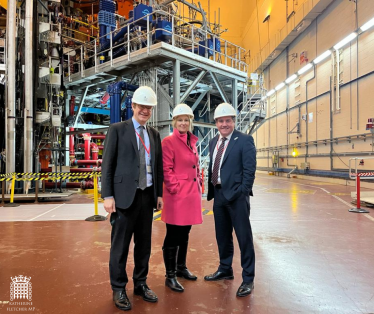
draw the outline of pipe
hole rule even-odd
[[[62,182],[62,188],[68,188],[66,189],[73,188],[80,188],[84,189],[84,184],[82,184],[86,181],[81,181],[83,182]],[[60,186],[60,182],[45,182],[45,187],[48,189],[53,189],[57,186],[58,189]]]
[[[69,138],[69,156],[70,160],[74,159],[75,157],[74,140],[74,135],[70,135]],[[74,131],[74,128],[70,127],[69,129],[70,131]]]
[[[93,161],[97,161],[98,159],[98,155],[99,151],[98,146],[96,143],[92,142],[91,141],[90,146],[92,154],[92,159]]]
[[[73,117],[74,116],[75,106],[76,102],[75,104],[75,96],[71,96],[70,103],[70,108],[69,113],[70,117]]]
[[[131,96],[127,96],[125,102],[125,107],[126,105],[125,112],[125,120],[131,119],[133,115],[132,106],[132,98]]]
[[[110,124],[120,122],[121,120],[121,93],[116,93],[112,95],[111,94],[110,103]]]
[[[91,172],[101,172],[101,167],[95,167],[91,168],[72,168],[70,169],[70,173],[74,173]]]
[[[90,130],[87,130],[87,132],[79,134],[78,135],[79,137],[83,137],[83,134],[89,134],[91,137],[91,139],[96,139],[105,140],[106,136],[105,134],[93,134],[88,131]]]
[[[128,84],[128,83],[121,81],[109,85],[107,88],[107,92],[109,93],[110,97],[110,124],[118,122],[122,121],[121,120],[121,96],[122,90],[125,90],[134,91],[139,87],[136,85]]]
[[[330,81],[330,108],[329,112],[330,116],[329,118],[330,122],[330,170],[332,170],[334,169],[333,164],[333,140],[332,142],[333,136],[333,100],[332,93],[331,93],[334,88],[333,84],[332,83],[332,78]]]
[[[313,77],[312,77],[306,81],[306,119],[306,138],[305,143],[306,141],[306,147],[305,162],[307,162],[307,159],[309,151],[309,147],[308,130],[309,117],[308,106],[308,83],[316,77],[316,65],[313,65]]]
[[[290,116],[289,107],[289,84],[286,84],[286,121],[287,141],[287,147],[286,151],[287,159],[287,166],[297,166],[295,165],[289,164],[289,156],[288,158],[289,152],[289,144],[290,140],[289,127],[290,121],[289,114]],[[289,75],[289,48],[287,45],[286,50],[286,76],[288,79]]]
[[[101,134],[92,134],[91,137],[92,139],[96,139],[105,140],[106,136],[107,135]]]
[[[112,46],[115,46],[116,42],[122,38],[124,37],[127,32],[128,26],[124,26],[114,37],[112,32]],[[100,46],[101,51],[108,50],[106,49],[110,48],[110,40],[105,40],[105,43],[104,40],[101,44],[101,48]],[[130,19],[129,21],[128,19],[128,23],[132,23],[134,19]],[[100,32],[100,37],[104,36],[105,34],[102,35]],[[101,42],[101,39],[100,40]]]
[[[15,123],[16,109],[15,110],[16,101],[16,53],[16,1],[8,1],[7,20],[7,34],[6,39],[7,43],[6,47],[7,51],[7,99],[6,124],[7,122],[6,151],[6,172],[9,173],[15,172]]]
[[[33,49],[33,1],[26,1],[25,24],[25,51],[28,53],[25,53],[25,93],[24,124],[24,166],[23,168],[25,173],[33,173],[33,111],[34,113],[33,104],[33,56],[34,58]],[[27,194],[30,183],[24,185],[24,192]]]
[[[91,147],[90,145],[91,137],[89,133],[86,133],[82,134],[83,136],[85,148],[84,149],[85,155],[84,159],[89,160],[90,158],[90,147]]]
[[[91,165],[100,166],[102,162],[102,159],[92,160],[80,160],[74,159],[71,164],[72,166],[75,165]],[[92,170],[91,167],[90,169]]]
[[[92,172],[101,172],[101,167],[94,167],[92,168],[72,168],[71,167],[70,172],[66,172],[66,176],[67,175],[74,173]],[[52,168],[50,167],[48,168],[41,168],[41,173],[47,173],[45,174],[52,173]]]
[[[103,96],[100,100],[100,104],[107,104],[107,100],[108,101],[110,97],[109,93],[105,92]]]
[[[356,93],[357,114],[357,131],[359,131],[360,116],[359,105],[359,82],[357,79],[356,88],[357,88]],[[357,36],[356,43],[356,76],[358,79],[359,75],[359,36]],[[356,29],[358,29],[358,6],[357,2],[356,0],[355,5]]]
[[[74,143],[75,138],[73,134],[72,133],[69,137],[69,156],[71,162],[75,157],[75,150]],[[69,105],[70,105],[69,112],[69,116],[72,118],[74,116],[75,100],[75,96],[71,96],[70,102]],[[69,131],[74,131],[74,128],[70,126]]]

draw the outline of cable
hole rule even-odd
[[[338,153],[335,153],[337,152],[333,149],[332,148],[333,151],[343,164],[348,168],[350,167],[339,157]]]

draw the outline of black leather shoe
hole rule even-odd
[[[182,292],[184,291],[184,287],[179,283],[176,277],[172,277],[174,278],[166,278],[165,283],[165,285],[171,289],[172,290],[178,292]]]
[[[123,291],[113,291],[113,300],[115,305],[118,309],[126,311],[131,309],[131,304],[129,300],[125,290],[121,290]]]
[[[145,301],[149,302],[153,302],[153,303],[158,301],[158,297],[156,295],[147,285],[148,284],[142,284],[134,288],[134,294],[137,295],[142,296]]]
[[[186,268],[184,269],[177,269],[176,275],[178,276],[176,277],[182,277],[188,280],[197,280],[197,277],[193,274]]]
[[[243,282],[239,288],[236,295],[239,297],[244,297],[250,294],[254,288],[254,282],[248,283]]]
[[[227,279],[225,280],[230,280],[234,279],[233,273],[232,271],[228,272],[222,272],[217,270],[215,273],[208,275],[204,277],[204,280],[209,281],[215,281],[222,280]]]

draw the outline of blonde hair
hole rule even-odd
[[[193,119],[189,116],[187,115],[185,116],[188,116],[189,120],[189,132],[193,133],[192,132],[194,127],[193,124]],[[183,116],[184,115],[179,115],[181,116],[177,116],[172,119],[172,123],[171,123],[174,130],[176,128],[176,124],[178,117]]]

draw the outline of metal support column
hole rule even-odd
[[[26,1],[25,27],[26,31],[25,36],[25,51],[28,51],[25,54],[25,95],[24,126],[24,173],[33,173],[33,82],[33,45],[32,41],[33,35],[33,1]],[[31,183],[30,181],[25,181],[24,189],[24,193],[27,194],[29,188]]]
[[[233,81],[232,79],[232,104],[235,109],[236,112],[238,112],[238,96],[237,98],[238,92],[238,82],[235,78]],[[238,122],[236,118],[235,123],[235,127],[237,127]]]
[[[7,134],[6,139],[6,173],[10,173],[15,172],[15,118],[16,114],[15,107],[16,101],[15,97],[16,85],[16,75],[15,71],[16,65],[16,7],[16,1],[8,1],[7,22],[7,33],[6,37],[7,43],[7,81],[7,95],[6,93],[7,101],[6,120],[7,126],[6,130]]]
[[[180,61],[178,60],[174,60],[173,63],[173,94],[174,106],[178,105],[180,102]]]

